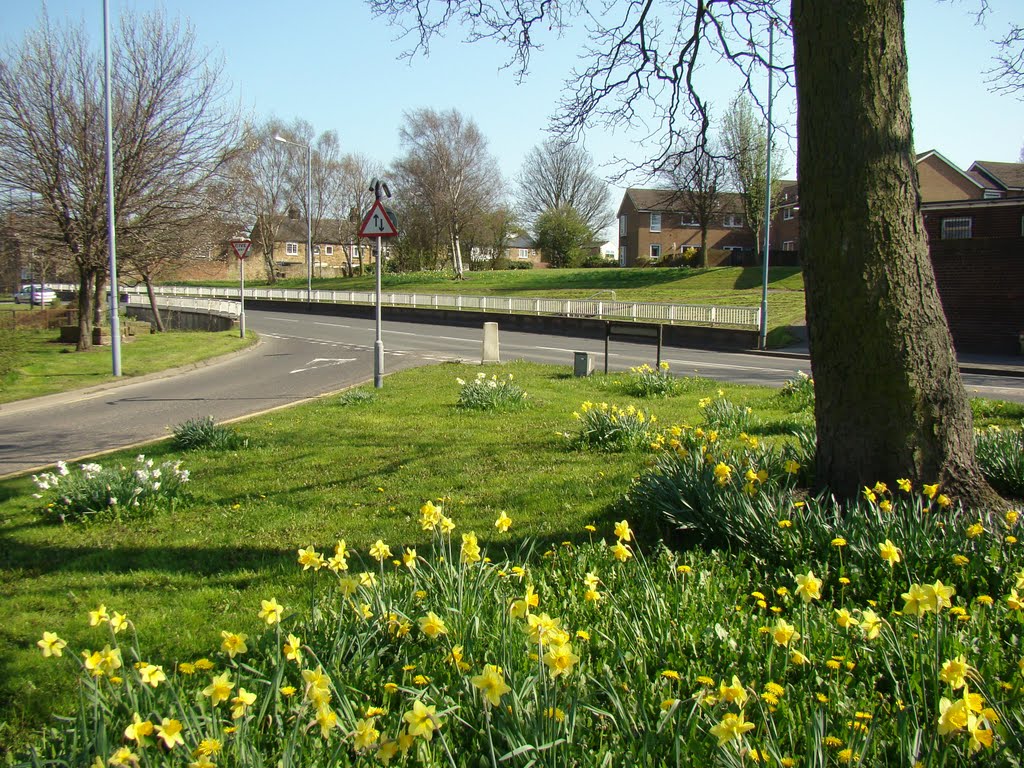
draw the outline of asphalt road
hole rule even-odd
[[[76,461],[90,455],[165,438],[174,426],[192,418],[212,416],[218,423],[286,406],[372,380],[374,327],[369,320],[249,311],[247,324],[263,338],[255,349],[205,367],[88,392],[78,392],[0,406],[0,477],[36,470],[60,460]],[[482,330],[406,323],[384,323],[385,374],[418,365],[455,360],[479,362],[482,350]],[[662,356],[677,374],[699,375],[731,382],[778,386],[809,365],[808,360],[758,354],[666,348]],[[596,371],[603,368],[604,341],[512,332],[500,332],[501,360],[523,359],[572,367],[574,351],[593,352]],[[1024,402],[1024,378],[968,374],[964,377],[971,394]],[[610,348],[609,370],[621,370],[655,360],[654,346],[613,341]]]

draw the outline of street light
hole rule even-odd
[[[311,220],[311,145],[298,143],[287,139],[276,133],[273,138],[276,141],[306,149],[307,166],[306,171],[306,181],[307,249],[306,253],[307,265],[307,303],[311,303],[312,263]]]
[[[105,146],[108,240],[109,254],[110,300],[110,314],[113,376],[118,377],[122,376],[119,319],[119,292],[116,256],[114,181],[113,172],[113,151],[111,90],[110,86],[111,68],[109,1],[104,0],[103,5],[104,33],[104,99],[105,121]]]
[[[762,293],[760,309],[759,338],[758,348],[762,351],[766,349],[767,337],[767,330],[769,259],[771,203],[772,190],[771,185],[772,127],[772,105],[773,93],[772,86],[774,31],[774,20],[769,26],[768,102],[767,107],[767,130],[766,175],[766,187],[764,217],[763,259],[762,270]]]

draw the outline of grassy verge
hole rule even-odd
[[[94,347],[89,352],[75,353],[74,346],[58,343],[56,330],[23,330],[11,333],[10,341],[17,341],[17,357],[12,363],[10,373],[0,379],[0,403],[7,402],[91,386],[113,380],[111,369],[111,352],[109,347]],[[126,377],[135,377],[204,360],[244,348],[255,342],[255,336],[242,340],[236,332],[203,333],[195,332],[169,332],[161,334],[149,334],[136,337],[134,341],[122,344],[122,374]]]
[[[562,433],[576,429],[584,401],[640,406],[664,425],[702,423],[701,398],[716,398],[718,383],[696,380],[668,399],[639,400],[625,396],[619,377],[574,379],[563,369],[521,363],[493,369],[508,374],[529,394],[527,405],[505,413],[458,410],[459,378],[473,379],[480,367],[449,364],[390,376],[383,391],[330,398],[249,421],[238,428],[252,443],[245,452],[175,453],[164,443],[149,454],[158,462],[180,458],[191,473],[191,499],[150,519],[100,522],[87,526],[53,526],[42,521],[29,479],[0,482],[0,737],[0,743],[17,744],[52,711],[67,711],[76,703],[75,665],[43,658],[35,644],[44,630],[57,632],[75,651],[111,641],[104,627],[90,629],[86,614],[101,605],[126,613],[144,640],[144,659],[172,672],[181,663],[212,656],[267,701],[273,683],[216,655],[224,631],[243,632],[273,658],[275,635],[255,613],[272,596],[294,615],[285,629],[311,637],[345,629],[330,641],[339,654],[336,681],[355,705],[382,704],[380,687],[394,672],[403,697],[421,695],[443,703],[439,686],[468,686],[445,659],[457,640],[433,646],[414,633],[416,669],[435,681],[419,684],[387,667],[406,652],[350,624],[361,603],[351,605],[329,586],[334,576],[304,574],[296,563],[297,549],[313,546],[328,555],[339,538],[352,550],[352,571],[379,568],[366,553],[378,538],[388,542],[396,558],[405,546],[431,555],[431,573],[414,582],[430,602],[415,603],[408,581],[394,582],[382,596],[364,598],[387,634],[386,605],[396,605],[411,621],[450,598],[468,601],[444,614],[461,635],[504,625],[506,600],[526,587],[518,580],[500,582],[492,571],[474,581],[443,573],[433,535],[421,528],[418,511],[426,499],[437,500],[459,525],[445,563],[458,560],[458,534],[474,530],[495,562],[507,555],[535,572],[530,581],[542,591],[541,611],[565,610],[566,626],[590,632],[586,680],[600,692],[583,717],[570,703],[576,677],[551,687],[552,704],[579,718],[581,733],[605,734],[604,745],[571,757],[579,764],[599,765],[604,754],[624,755],[641,743],[653,766],[673,754],[657,734],[664,712],[701,714],[689,698],[700,674],[728,680],[737,673],[759,693],[766,681],[757,679],[772,643],[757,628],[776,616],[754,606],[750,591],[797,587],[791,577],[759,575],[752,562],[715,555],[688,558],[694,582],[679,583],[676,557],[657,555],[658,524],[640,514],[631,517],[638,551],[650,551],[650,561],[626,576],[604,548],[590,549],[592,541],[611,538],[623,494],[652,461],[651,454],[572,451]],[[874,699],[874,674],[884,671],[873,647],[835,640],[834,653],[866,668],[853,695],[845,675],[828,676],[825,651],[816,647],[814,671],[789,670],[783,650],[766,673],[786,686],[795,722],[814,717],[813,693],[831,696],[838,706],[823,726],[847,743],[859,733],[843,725],[857,709],[888,715]],[[729,386],[726,395],[758,414],[748,432],[763,439],[789,432],[806,418],[771,390]],[[524,655],[491,656],[467,643],[475,675],[485,659],[518,675],[517,707],[532,698]],[[709,721],[674,720],[667,737],[678,727],[703,744],[695,753],[714,760],[716,747],[706,732],[724,713],[717,710]],[[575,582],[590,568],[600,572],[609,609],[585,604]],[[544,705],[527,735],[510,731],[501,739],[556,738],[556,727],[544,720]],[[810,638],[830,635],[831,608],[825,605],[801,631]],[[311,751],[296,764],[371,764],[340,755]],[[779,595],[768,598],[792,621],[801,616],[801,602]],[[325,613],[308,623],[298,615],[313,596]],[[436,741],[420,754],[424,764],[445,762]],[[514,521],[505,534],[493,526],[503,511]],[[168,705],[146,698],[144,717]],[[396,718],[408,707],[397,701],[388,707]],[[183,679],[184,699],[200,699]],[[509,624],[509,637],[523,638],[519,625]],[[994,415],[1009,425],[1019,412]],[[462,714],[480,729],[486,726],[476,715]],[[473,739],[463,748],[484,749]],[[311,721],[309,710],[294,723]]]

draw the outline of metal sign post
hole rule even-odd
[[[359,237],[376,237],[377,243],[376,249],[375,310],[374,377],[374,386],[379,390],[383,385],[383,373],[384,351],[382,339],[381,300],[381,283],[383,254],[382,245],[383,238],[397,236],[398,232],[396,227],[381,201],[383,195],[391,197],[390,191],[384,182],[374,179],[369,189],[375,193],[375,203],[364,217],[359,232]]]
[[[239,262],[240,278],[240,337],[244,339],[246,334],[244,290],[245,276],[244,266],[245,260],[249,253],[251,246],[251,241],[247,240],[232,240],[231,245]]]

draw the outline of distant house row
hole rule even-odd
[[[923,216],[930,241],[1001,237],[1024,238],[1024,163],[977,161],[965,172],[933,149],[917,157]],[[674,190],[628,188],[618,210],[618,254],[621,267],[674,262],[688,250],[700,247],[701,233],[697,218],[687,207],[685,197]],[[759,262],[753,231],[745,219],[740,195],[726,192],[720,198],[721,212],[707,231],[708,247],[713,252],[710,266],[752,264]],[[799,194],[797,181],[781,181],[779,204],[768,231],[773,263],[795,263],[799,240]],[[792,252],[792,259],[775,257]]]

